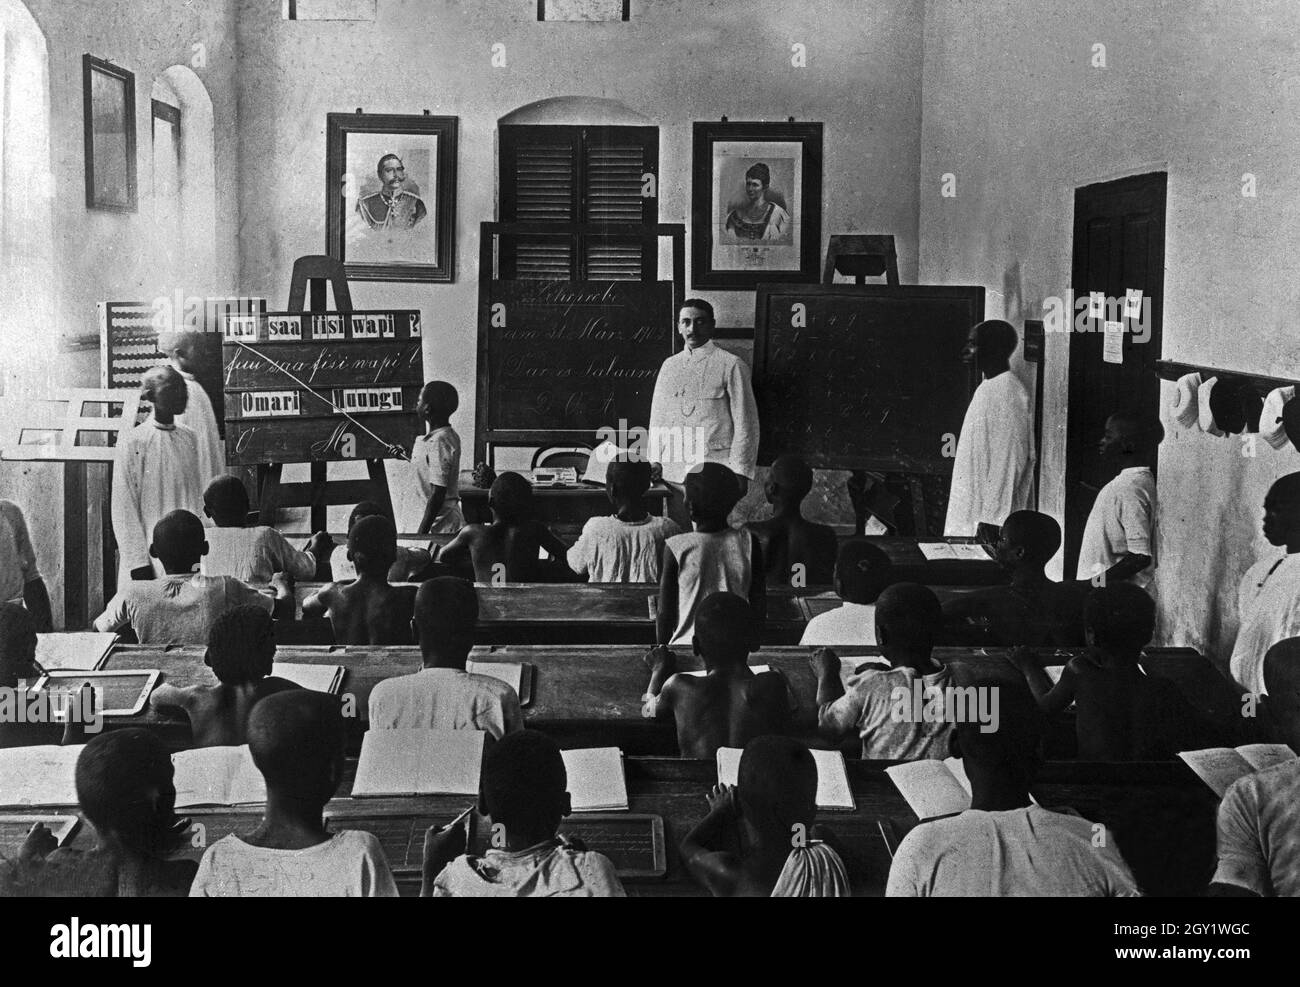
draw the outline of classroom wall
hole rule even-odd
[[[27,409],[26,398],[66,386],[99,387],[100,359],[98,347],[67,350],[65,340],[80,336],[98,337],[96,302],[171,296],[176,288],[224,293],[234,290],[237,270],[236,123],[234,0],[28,0],[27,6],[44,33],[47,47],[50,120],[50,187],[53,191],[53,266],[42,275],[50,324],[32,325],[8,311],[0,323],[0,419],[11,423]],[[218,141],[215,154],[217,198],[214,257],[205,285],[174,285],[165,272],[185,259],[159,258],[152,252],[150,99],[155,77],[174,64],[191,66],[209,92]],[[139,213],[125,214],[88,210],[85,204],[82,57],[89,52],[135,72]],[[0,495],[24,505],[58,621],[62,612],[62,476],[58,466],[0,463]],[[204,44],[205,65],[195,64],[195,44]],[[102,492],[92,479],[92,499]]]
[[[919,0],[817,4],[813,10],[781,0],[633,0],[629,23],[537,23],[535,4],[508,0],[381,0],[375,22],[284,22],[277,4],[246,0],[239,7],[240,222],[240,288],[278,300],[286,297],[293,258],[325,250],[325,114],[338,111],[447,114],[460,117],[459,187],[456,231],[457,281],[449,285],[352,283],[353,303],[363,307],[413,307],[424,311],[426,376],[448,378],[461,392],[461,409],[453,421],[470,451],[474,426],[479,224],[496,217],[496,127],[502,116],[549,97],[585,97],[615,100],[660,126],[660,222],[690,222],[691,126],[695,120],[783,120],[788,116],[825,123],[823,235],[847,231],[892,232],[897,236],[902,278],[916,276],[922,4]],[[711,291],[722,327],[753,327],[753,292]],[[793,43],[807,46],[807,68],[791,67]],[[491,66],[492,44],[505,45],[506,67]]]
[[[1044,298],[1065,295],[1070,276],[1073,190],[1082,185],[1141,172],[1168,171],[1163,358],[1286,377],[1300,377],[1300,346],[1294,328],[1300,264],[1300,132],[1290,123],[1300,117],[1300,78],[1296,74],[1300,6],[1286,0],[1257,0],[1249,4],[1193,0],[1093,0],[1079,4],[1025,4],[1003,0],[928,0],[925,18],[919,213],[919,271],[922,282],[985,284],[989,317],[1039,318]],[[1180,429],[1166,418],[1167,438],[1160,452],[1158,596],[1164,640],[1200,648],[1226,663],[1236,628],[1235,591],[1242,572],[1266,546],[1259,532],[1262,498],[1273,478],[1300,468],[1295,450],[1275,452],[1260,441],[1255,457],[1242,455],[1243,442]],[[1068,337],[1048,335],[1042,487],[1045,508],[1061,516],[1065,443]],[[1244,172],[1257,176],[1257,198],[1242,197]],[[956,175],[957,196],[940,197],[943,174]],[[1106,68],[1091,66],[1095,43],[1105,44]]]

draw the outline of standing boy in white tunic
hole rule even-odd
[[[1033,460],[1030,401],[1025,387],[1008,366],[1019,340],[1015,330],[1008,322],[990,319],[973,327],[961,356],[964,362],[977,364],[983,378],[968,407],[957,444],[944,534],[951,536],[974,536],[980,522],[998,525],[1013,511],[1032,507]]]
[[[1263,534],[1272,546],[1285,546],[1286,554],[1279,558],[1274,555],[1267,556],[1248,569],[1239,586],[1238,599],[1240,622],[1230,662],[1230,671],[1234,680],[1251,693],[1264,694],[1263,663],[1268,649],[1280,640],[1300,635],[1300,479],[1300,471],[1282,477],[1273,484],[1264,500]]]
[[[184,413],[177,415],[176,424],[187,427],[194,432],[197,441],[201,490],[212,480],[225,473],[225,455],[214,410],[210,398],[195,376],[195,372],[201,359],[198,352],[199,332],[179,332],[163,334],[162,342],[173,366],[185,380],[187,391],[187,401]]]
[[[187,408],[187,381],[172,367],[155,367],[146,373],[142,383],[142,398],[153,405],[153,413],[139,426],[121,434],[116,451],[111,490],[111,520],[120,555],[119,584],[131,579],[153,579],[155,571],[149,550],[154,525],[172,510],[187,510],[199,517],[203,516],[203,493],[197,440],[192,430],[174,421]]]
[[[1099,448],[1102,457],[1118,466],[1118,475],[1104,486],[1098,494],[1084,529],[1075,579],[1093,581],[1101,585],[1126,580],[1148,590],[1155,576],[1156,486],[1152,470],[1157,448],[1164,435],[1160,421],[1129,413],[1116,413],[1108,418]]]

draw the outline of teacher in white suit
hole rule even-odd
[[[671,493],[667,513],[686,530],[690,530],[690,519],[685,505],[684,480],[691,468],[700,462],[716,462],[727,466],[738,477],[743,495],[754,474],[759,442],[759,423],[748,365],[734,354],[718,347],[712,340],[715,324],[714,310],[707,300],[687,299],[680,309],[677,326],[686,348],[663,362],[653,392],[649,434],[649,460],[658,467]]]

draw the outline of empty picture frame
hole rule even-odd
[[[135,99],[134,73],[86,53],[83,57],[83,90],[86,198],[87,208],[129,213],[137,212],[137,183]]]

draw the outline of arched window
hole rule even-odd
[[[177,287],[194,294],[210,293],[223,287],[208,283],[215,268],[216,208],[214,128],[212,102],[202,81],[188,66],[174,65],[160,74],[153,84],[151,121],[153,217],[160,249],[160,275],[169,281],[161,286],[167,295]]]

